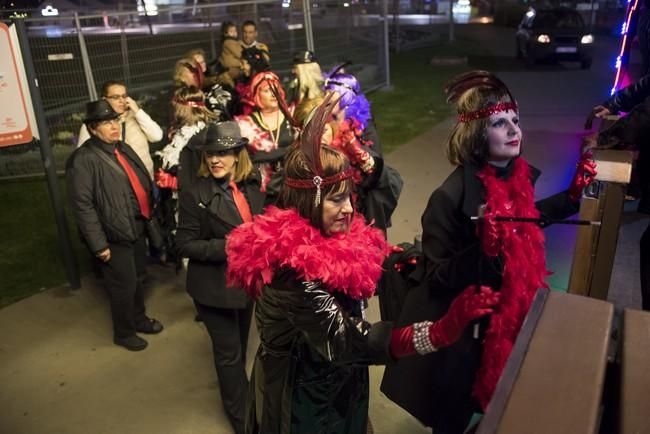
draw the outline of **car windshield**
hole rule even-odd
[[[550,28],[573,29],[583,28],[583,23],[580,15],[572,11],[567,11],[555,10],[553,11],[539,11],[536,15],[534,21],[534,27],[539,28]]]

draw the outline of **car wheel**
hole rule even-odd
[[[592,64],[592,60],[590,57],[589,59],[585,59],[581,60],[580,65],[581,69],[585,70],[590,68]]]

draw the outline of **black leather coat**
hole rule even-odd
[[[366,434],[369,385],[367,365],[385,363],[390,360],[389,347],[392,323],[382,322],[372,325],[362,320],[359,302],[342,295],[333,295],[322,288],[319,282],[301,282],[293,270],[285,269],[277,273],[270,285],[264,288],[262,295],[257,301],[255,314],[261,342],[256,358],[251,381],[251,397],[246,432],[251,433],[276,434]]]
[[[225,250],[225,238],[230,231],[243,222],[232,200],[224,190],[211,178],[198,178],[190,184],[189,188],[181,191],[180,200],[179,223],[176,238],[180,256],[189,258],[187,274],[187,291],[195,300],[204,305],[223,308],[242,309],[250,303],[242,289],[227,287],[225,275],[227,260]],[[238,184],[239,189],[244,192],[253,215],[261,213],[265,196],[260,190],[259,176],[255,175]]]
[[[482,254],[475,225],[469,218],[477,214],[479,205],[484,203],[484,190],[480,180],[476,175],[478,168],[471,166],[459,166],[432,195],[422,217],[423,236],[422,241],[423,255],[412,277],[421,283],[408,292],[397,326],[401,326],[424,320],[437,320],[445,314],[454,298],[466,287],[479,281],[479,271],[481,283],[498,290],[501,284],[501,262],[499,258],[490,259]],[[386,368],[381,389],[388,397],[416,417],[424,424],[446,433],[462,432],[476,409],[470,394],[480,362],[482,340],[472,338],[472,327],[468,327],[461,339],[451,346],[422,357],[405,358]],[[570,201],[566,191],[535,203],[543,216],[550,218],[564,218],[578,212],[578,205]],[[497,170],[497,176],[508,176],[512,166]],[[533,184],[541,172],[531,167]]]

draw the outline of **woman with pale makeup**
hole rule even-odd
[[[298,144],[287,154],[283,188],[277,206],[269,206],[249,224],[244,224],[231,232],[226,243],[228,285],[243,288],[256,303],[255,318],[261,341],[252,373],[246,427],[246,433],[307,434],[364,434],[368,432],[369,364],[382,364],[404,357],[418,354],[425,355],[454,343],[470,322],[489,313],[500,297],[487,288],[475,294],[474,288],[460,296],[445,316],[435,322],[425,321],[395,329],[389,321],[371,324],[364,320],[365,299],[373,295],[382,271],[382,264],[390,249],[381,231],[366,224],[361,216],[355,214],[352,201],[353,173],[350,162],[344,154],[321,143],[323,131],[335,104],[327,97],[306,125]]]
[[[254,76],[250,83],[251,93],[255,108],[250,115],[235,117],[242,131],[242,135],[249,140],[248,148],[254,163],[259,167],[262,177],[262,188],[267,194],[269,200],[273,200],[279,193],[279,179],[274,179],[276,175],[280,174],[282,167],[282,161],[287,151],[294,140],[294,130],[289,119],[285,116],[279,105],[285,101],[278,101],[278,98],[284,99],[284,93],[277,75],[271,72],[263,72]],[[273,178],[275,182],[267,193],[267,188]]]
[[[215,366],[224,409],[236,434],[243,434],[248,381],[245,370],[245,356],[252,312],[252,304],[243,291],[226,283],[225,274],[229,258],[225,250],[226,237],[234,228],[251,221],[253,216],[261,212],[265,197],[260,191],[259,174],[255,171],[246,151],[247,140],[241,136],[237,122],[209,123],[205,144],[200,147],[201,164],[197,174],[199,178],[180,194],[179,226],[175,237],[180,256],[189,258],[187,273],[187,291],[193,299],[199,315],[211,339]],[[206,377],[206,385],[214,382]]]
[[[500,293],[500,300],[493,313],[466,332],[457,344],[425,360],[406,360],[386,369],[382,386],[383,392],[436,433],[463,433],[474,412],[479,413],[487,407],[535,293],[540,288],[547,287],[544,236],[541,225],[527,222],[497,222],[494,217],[511,217],[563,219],[577,212],[582,191],[591,181],[596,172],[594,162],[585,157],[580,162],[568,189],[548,198],[534,202],[534,184],[540,173],[522,157],[522,134],[517,103],[505,84],[492,74],[484,71],[473,71],[454,78],[445,86],[449,101],[456,106],[458,117],[447,143],[447,157],[456,168],[431,196],[422,218],[422,256],[412,277],[420,284],[409,291],[398,324],[434,318],[445,314],[465,288],[485,285]],[[480,214],[479,207],[486,217],[478,222],[471,218]]]

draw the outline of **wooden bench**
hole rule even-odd
[[[611,303],[572,294],[540,290],[536,296],[509,358],[492,400],[477,430],[477,434],[594,434],[598,431],[601,409],[601,403],[614,309]]]

